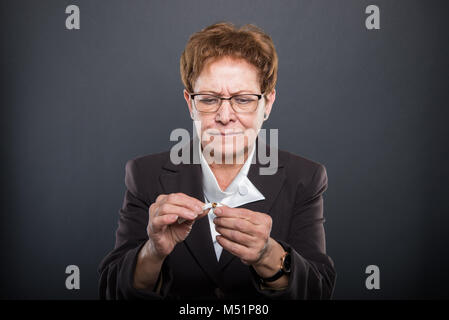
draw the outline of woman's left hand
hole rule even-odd
[[[272,218],[267,214],[242,208],[233,208],[225,206],[214,208],[214,212],[217,216],[214,220],[216,231],[222,235],[217,236],[217,241],[223,248],[241,259],[244,264],[251,265],[256,265],[268,255],[271,243],[270,236],[272,225]]]

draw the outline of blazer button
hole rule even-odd
[[[219,288],[215,288],[214,292],[217,298],[222,299],[224,298],[224,294],[222,290]]]

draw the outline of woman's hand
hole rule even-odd
[[[183,193],[173,193],[166,195],[159,195],[154,203],[149,208],[149,222],[147,228],[149,239],[147,244],[149,252],[151,256],[160,258],[162,260],[173,251],[176,244],[185,240],[191,229],[195,220],[201,218],[207,214],[208,210],[202,211],[204,203]],[[177,223],[178,217],[186,221],[182,223]]]
[[[217,240],[223,248],[240,258],[242,262],[248,265],[254,265],[261,261],[270,250],[270,236],[272,224],[272,220],[270,216],[264,213],[257,212],[242,208],[232,208],[225,206],[215,208],[214,212],[217,216],[214,220],[216,227],[216,231],[222,235],[217,237]]]
[[[134,287],[138,289],[154,288],[160,272],[162,264],[166,256],[172,252],[176,244],[183,241],[188,235],[195,220],[200,218],[207,214],[208,210],[202,211],[204,203],[183,193],[173,193],[166,195],[159,195],[156,200],[149,208],[149,221],[147,227],[147,233],[149,238],[139,253],[134,274]],[[184,223],[177,223],[178,217],[183,219]]]
[[[214,212],[217,216],[214,220],[216,227],[216,231],[221,234],[217,238],[218,243],[227,251],[240,258],[243,263],[252,266],[261,277],[266,278],[273,276],[279,270],[280,266],[281,258],[285,252],[282,246],[270,236],[272,225],[272,220],[270,216],[264,213],[257,212],[242,208],[232,208],[223,206],[215,208]],[[284,275],[280,278],[266,285],[274,288],[286,288],[288,284],[288,276]]]

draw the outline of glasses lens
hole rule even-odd
[[[259,100],[257,96],[253,95],[237,95],[232,98],[232,102],[237,113],[238,112],[253,112],[257,109],[258,103]]]
[[[212,95],[198,95],[194,97],[195,104],[197,108],[200,112],[215,112],[218,108],[220,101],[221,100]]]
[[[253,112],[257,109],[259,100],[257,95],[237,95],[231,98],[231,103],[235,111],[241,113]],[[220,106],[221,99],[213,95],[203,94],[195,95],[194,99],[196,108],[201,112],[208,112],[212,113],[217,111]]]

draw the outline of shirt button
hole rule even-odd
[[[247,195],[248,193],[248,189],[247,187],[243,185],[239,185],[239,194],[243,196]]]

